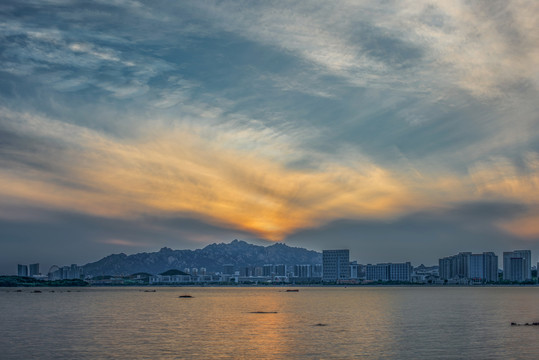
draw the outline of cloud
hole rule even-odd
[[[169,215],[180,214],[199,217],[208,221],[235,227],[269,239],[279,240],[296,229],[347,216],[386,216],[397,213],[409,202],[407,189],[392,177],[390,172],[366,161],[358,162],[350,156],[345,164],[323,161],[317,169],[303,170],[289,169],[265,154],[270,145],[256,146],[257,136],[246,136],[241,147],[241,133],[232,138],[222,135],[209,141],[196,132],[180,128],[171,132],[152,135],[152,139],[127,140],[121,141],[87,129],[36,116],[13,114],[19,118],[15,129],[29,136],[60,143],[60,150],[48,149],[53,153],[23,154],[37,163],[48,163],[53,159],[62,161],[58,171],[52,172],[31,167],[10,168],[1,172],[3,182],[2,197],[18,202],[103,216],[130,217],[148,213]],[[279,145],[274,145],[275,155],[280,152]],[[66,187],[66,181],[77,185]],[[254,142],[250,147],[247,138]]]
[[[539,203],[539,153],[529,153],[524,156],[521,166],[517,167],[513,162],[506,158],[501,157],[493,158],[489,161],[478,164],[471,169],[471,176],[480,195],[486,197],[502,199],[509,201],[515,201],[529,206],[529,210],[516,218],[502,219],[498,222],[498,226],[505,231],[509,233],[523,238],[535,240],[539,238],[539,210],[536,208]]]
[[[112,238],[114,239],[104,239],[100,241],[98,241],[104,244],[116,245],[128,247],[146,247],[151,246],[147,243],[142,243],[129,240],[121,239],[116,239]]]
[[[518,83],[530,82],[536,90],[539,83],[534,69],[539,61],[537,26],[539,5],[524,1],[485,3],[481,2],[467,3],[462,2],[440,3],[417,1],[400,1],[387,4],[353,2],[334,4],[323,2],[313,6],[302,3],[293,5],[282,2],[245,7],[230,3],[209,5],[205,3],[200,6],[225,28],[248,38],[292,52],[325,71],[348,79],[350,83],[361,86],[398,87],[422,92],[426,95],[433,91],[455,87],[465,90],[478,97],[500,96]]]

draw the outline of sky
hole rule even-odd
[[[84,264],[111,254],[155,251],[165,246],[175,249],[192,249],[235,239],[267,245],[277,241],[314,250],[350,248],[352,259],[365,263],[410,261],[414,264],[437,264],[439,258],[463,251],[500,253],[517,249],[531,249],[533,264],[539,257],[539,1],[271,1],[267,2],[219,1],[129,1],[9,0],[0,2],[0,273],[15,273],[17,263],[41,263],[43,273],[49,265]]]

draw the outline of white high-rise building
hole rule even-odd
[[[323,262],[322,266],[323,276],[323,281],[331,281],[348,280],[350,277],[350,272],[349,249],[344,249],[342,250],[323,250]]]
[[[503,278],[504,280],[520,282],[527,281],[532,279],[531,272],[531,250],[517,250],[510,252],[503,252]]]

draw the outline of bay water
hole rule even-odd
[[[539,322],[539,287],[299,287],[297,292],[287,292],[285,287],[142,287],[40,288],[41,293],[35,293],[33,288],[0,288],[0,359],[534,359],[539,357],[539,326],[511,326],[511,322],[522,323]]]

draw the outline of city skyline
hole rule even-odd
[[[539,81],[536,70],[539,66],[539,3],[514,1],[433,3],[425,1],[341,3],[313,2],[246,3],[242,2],[78,2],[50,0],[37,2],[5,1],[0,6],[0,184],[0,272],[10,272],[20,263],[87,263],[112,253],[153,252],[163,247],[191,249],[236,238],[267,245],[277,241],[319,251],[330,247],[350,249],[350,257],[378,262],[410,261],[419,265],[464,250],[475,253],[494,252],[501,258],[507,249],[527,249],[539,254]]]
[[[537,269],[530,250],[520,250],[504,251],[501,257],[492,252],[484,252],[477,254],[464,251],[438,259],[437,265],[413,264],[408,260],[374,262],[367,259],[350,259],[350,249],[325,249],[318,253],[320,257],[319,261],[276,261],[262,260],[259,253],[253,263],[253,248],[263,249],[267,255],[269,247],[258,246],[234,239],[231,243],[212,244],[204,249],[196,249],[199,253],[194,255],[195,262],[178,254],[176,250],[165,248],[155,253],[141,253],[131,256],[123,254],[113,254],[92,263],[66,266],[51,265],[48,272],[39,272],[40,264],[36,263],[28,265],[18,263],[17,268],[17,276],[49,275],[55,271],[84,274],[84,266],[89,266],[102,275],[116,275],[120,273],[110,273],[96,265],[108,259],[105,264],[110,267],[112,258],[118,256],[120,261],[126,260],[132,267],[134,262],[140,262],[139,266],[148,262],[139,256],[143,255],[150,256],[152,264],[169,266],[156,272],[142,268],[128,271],[122,270],[121,274],[152,273],[169,270],[175,272],[183,266],[174,266],[174,261],[181,259],[187,266],[182,271],[187,274],[197,273],[199,268],[203,270],[202,276],[207,273],[206,265],[214,270],[208,272],[213,274],[218,263],[204,265],[200,262],[205,256],[200,253],[211,247],[223,249],[230,257],[238,256],[244,260],[221,264],[223,268],[222,274],[237,274],[243,277],[255,276],[269,276],[272,271],[278,267],[284,267],[275,274],[282,276],[289,271],[310,273],[311,270],[302,269],[302,266],[320,266],[324,271],[323,281],[343,280],[355,273],[357,278],[358,271],[363,267],[363,272],[374,274],[386,273],[388,279],[392,279],[391,273],[396,274],[404,272],[413,275],[414,268],[438,268],[439,277],[446,280],[458,278],[479,280],[489,282],[497,282],[499,273],[503,273],[503,280],[514,281],[530,281],[532,277],[531,271]],[[301,251],[311,253],[310,257],[314,251],[302,248],[291,248],[282,243],[279,249],[286,251]],[[154,255],[164,253],[167,261],[160,261]],[[223,259],[214,257],[214,250],[210,250],[212,254],[211,258],[222,263]],[[123,266],[117,263],[113,267],[116,271]],[[252,260],[246,261],[245,255]],[[261,272],[255,274],[255,268]]]

